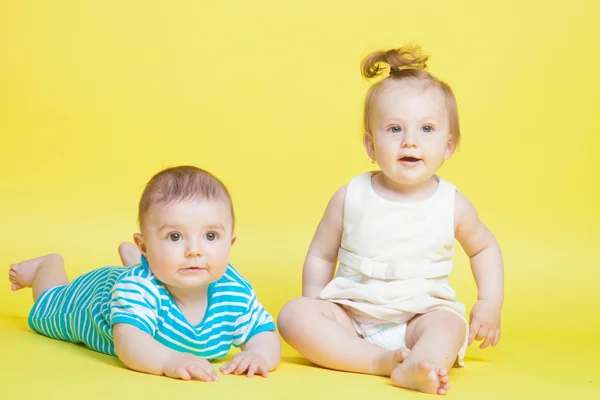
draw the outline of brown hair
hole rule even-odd
[[[364,106],[364,130],[369,132],[370,114],[373,100],[382,83],[389,80],[400,81],[398,80],[412,79],[424,82],[424,89],[428,88],[430,85],[434,85],[441,90],[445,98],[450,125],[450,134],[455,145],[458,146],[460,139],[460,131],[458,113],[458,108],[454,94],[450,86],[427,71],[427,65],[428,55],[423,54],[419,46],[405,46],[400,48],[374,52],[366,56],[361,63],[361,69],[362,75],[366,78],[372,78],[379,75],[386,68],[381,63],[388,64],[390,72],[389,76],[371,86],[368,90],[366,94]]]
[[[206,201],[215,200],[224,200],[228,202],[231,208],[232,220],[235,221],[235,219],[231,197],[225,185],[217,178],[207,171],[193,166],[182,166],[172,167],[161,171],[154,175],[147,184],[141,197],[138,210],[138,221],[141,229],[143,225],[145,216],[152,205],[159,204],[166,204],[173,201],[192,200],[202,200]]]

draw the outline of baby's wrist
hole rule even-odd
[[[479,297],[477,302],[484,302],[491,305],[495,306],[499,309],[501,309],[503,304],[503,298],[487,297]]]
[[[317,298],[318,295],[322,289],[322,288],[315,287],[311,286],[312,287],[308,287],[303,290],[303,295],[304,297],[313,298]]]
[[[161,356],[160,360],[160,364],[164,373],[166,374],[166,371],[172,369],[174,361],[176,362],[181,353],[171,349],[168,349],[170,350]]]

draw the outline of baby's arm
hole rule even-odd
[[[495,346],[500,339],[500,313],[504,298],[503,260],[499,245],[495,237],[479,218],[473,204],[464,196],[457,192],[456,196],[455,219],[455,236],[470,259],[471,266],[478,290],[478,300],[471,312],[470,322],[469,344],[474,340],[484,340],[480,347],[483,348],[489,345]]]
[[[303,296],[313,298],[332,280],[337,262],[337,257],[342,235],[343,223],[343,208],[347,185],[346,185],[336,191],[329,202],[310,245],[303,269],[303,287],[302,292]]]
[[[156,341],[153,337],[132,325],[125,323],[118,323],[113,326],[115,349],[116,355],[129,369],[156,375],[165,375],[169,377],[187,380],[195,378],[208,382],[218,380],[216,372],[210,363],[206,360],[193,354],[178,352],[167,347]]]
[[[114,286],[110,306],[110,322],[113,328],[113,336],[116,355],[128,368],[142,372],[187,380],[197,378],[206,381],[212,381],[217,380],[217,376],[211,364],[206,360],[192,354],[175,351],[155,340],[154,336],[157,332],[158,312],[161,308],[159,291],[154,282],[146,277],[133,274],[122,274]]]
[[[248,377],[252,377],[256,374],[260,375],[264,377],[268,377],[268,372],[276,369],[280,362],[281,352],[281,340],[276,331],[263,331],[255,335],[249,340],[241,346],[241,351],[229,362],[219,369],[225,374],[234,373],[238,375],[246,372]]]
[[[268,371],[272,371],[279,365],[281,354],[281,340],[276,331],[265,331],[257,334],[253,337],[241,347],[242,351],[251,352],[261,355],[267,363]]]
[[[282,344],[272,317],[259,301],[249,282],[244,280],[249,291],[249,300],[246,313],[241,313],[237,320],[234,328],[232,344],[237,347],[241,347],[241,351],[234,356],[231,360],[219,369],[225,374],[235,373],[237,375],[246,373],[248,377],[252,377],[256,374],[268,377],[268,372],[276,369],[280,362]]]

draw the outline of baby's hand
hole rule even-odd
[[[470,314],[470,324],[468,344],[470,345],[474,339],[477,340],[485,340],[480,346],[481,350],[491,344],[494,348],[498,343],[500,339],[500,306],[488,300],[479,300],[474,306]]]
[[[172,356],[168,358],[163,367],[163,373],[168,377],[178,379],[188,380],[196,378],[202,381],[209,382],[218,381],[218,376],[211,363],[206,359],[187,353],[175,352]]]
[[[268,371],[267,362],[263,357],[256,353],[249,351],[242,351],[237,354],[234,357],[231,361],[220,368],[220,371],[225,374],[233,373],[237,375],[242,374],[247,371],[247,376],[252,377],[256,374],[262,375],[264,378],[268,377]]]

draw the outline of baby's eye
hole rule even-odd
[[[423,132],[427,133],[431,133],[433,131],[433,127],[428,125],[426,125],[422,127]]]
[[[397,126],[393,126],[389,128],[389,131],[393,133],[400,133],[402,131],[401,127]]]
[[[205,234],[205,236],[206,240],[211,241],[213,241],[217,239],[217,234],[214,232],[209,232]]]
[[[174,242],[180,241],[182,237],[181,234],[177,233],[172,233],[169,235],[169,239]]]

